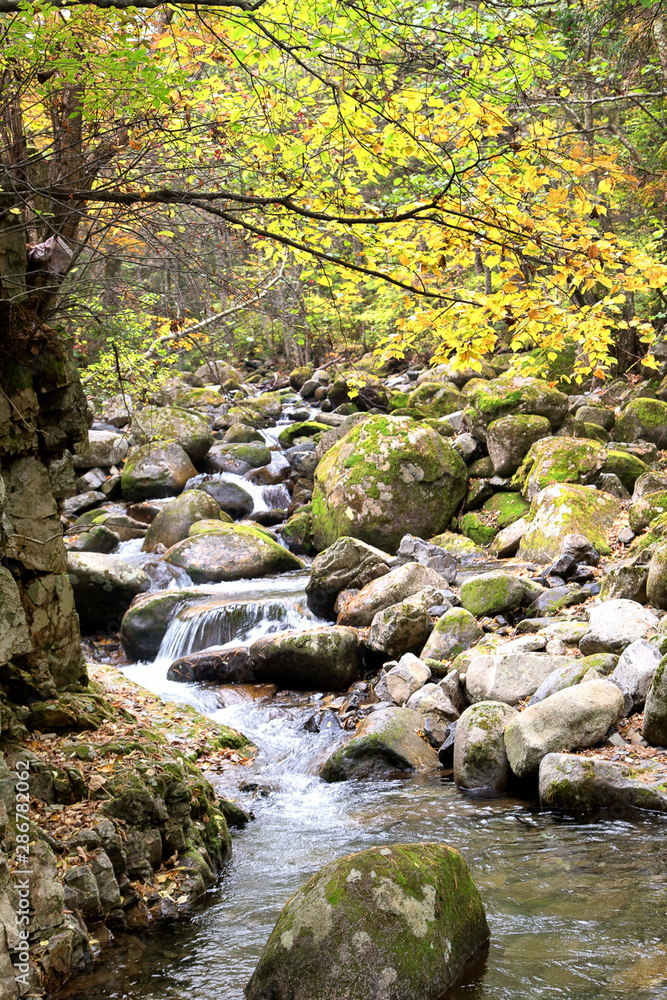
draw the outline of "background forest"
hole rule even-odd
[[[210,357],[294,365],[341,351],[413,352],[474,367],[485,354],[501,348],[524,352],[522,363],[551,372],[601,376],[615,362],[623,369],[652,365],[650,342],[667,317],[664,263],[666,32],[662,3],[394,3],[300,2],[210,5],[194,13],[173,8],[97,10],[93,4],[55,8],[4,0],[0,39],[1,84],[3,297],[10,311],[29,301],[33,319],[68,338],[90,392],[113,387],[119,375],[140,393],[177,369],[191,370]],[[28,279],[8,263],[13,240],[30,245]]]

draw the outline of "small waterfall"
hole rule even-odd
[[[301,630],[312,627],[319,622],[307,608],[306,602],[304,598],[288,600],[266,600],[242,603],[214,600],[187,606],[178,613],[171,622],[163,639],[154,664],[168,666],[180,657],[214,647],[229,645],[249,645],[263,635],[286,630]]]

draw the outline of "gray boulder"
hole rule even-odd
[[[311,567],[311,574],[306,589],[309,608],[320,617],[334,617],[334,605],[339,592],[350,588],[361,589],[367,584],[389,572],[389,563],[392,557],[387,553],[355,538],[346,536],[340,538],[332,545],[316,556]]]
[[[654,550],[649,563],[646,590],[649,602],[655,607],[662,609],[667,609],[667,542],[662,541]]]
[[[338,616],[338,624],[365,627],[371,624],[375,615],[380,611],[390,606],[401,602],[428,587],[443,590],[447,589],[447,581],[434,571],[417,563],[408,563],[390,571],[369,583],[343,603]]]
[[[101,630],[113,631],[117,629],[124,614],[137,594],[148,590],[150,582],[145,572],[134,564],[118,556],[98,553],[81,553],[69,552],[67,559],[67,570],[83,632],[93,632]]]
[[[72,461],[75,469],[89,469],[97,467],[107,469],[112,466],[118,465],[126,458],[129,448],[128,440],[126,435],[103,430],[88,430],[88,440],[83,446],[80,451],[73,455]]]
[[[380,701],[392,702],[399,706],[403,706],[414,692],[418,691],[431,678],[431,671],[420,659],[410,653],[405,653],[396,665],[382,673],[375,687],[375,692]]]
[[[627,763],[561,753],[550,753],[543,758],[539,770],[539,791],[541,808],[562,812],[574,813],[619,807],[641,808],[659,812],[667,812],[667,766],[657,761],[634,761]]]
[[[362,779],[385,779],[393,776],[398,772],[430,771],[437,763],[435,751],[417,734],[423,723],[423,716],[419,713],[406,708],[392,706],[375,711],[362,721],[353,737],[329,757],[322,767],[321,777],[329,783],[353,778]]]
[[[403,537],[396,555],[396,563],[400,565],[410,562],[416,562],[426,566],[438,573],[451,584],[456,580],[457,566],[455,558],[444,548],[408,534]]]
[[[555,670],[546,678],[531,697],[528,704],[533,705],[544,700],[559,691],[576,685],[588,680],[597,679],[602,675],[602,671],[596,670],[590,658],[572,658],[570,663]]]
[[[428,716],[442,723],[447,724],[459,718],[460,713],[449,696],[438,683],[426,683],[409,698],[406,707],[418,712],[423,716]]]
[[[532,653],[517,653],[505,655],[501,652],[490,654],[477,654],[473,651],[472,657],[466,671],[466,690],[469,701],[473,703],[490,700],[514,705],[532,695],[554,670],[571,664],[571,657],[536,652]]]
[[[620,717],[623,710],[623,696],[615,685],[606,680],[595,680],[559,691],[537,704],[526,709],[509,722],[505,730],[505,743],[508,759],[513,772],[520,777],[537,772],[541,761],[548,753],[577,748],[593,746],[599,742],[613,723]]]
[[[509,476],[517,471],[532,444],[542,438],[548,437],[552,433],[550,421],[544,416],[516,414],[503,417],[494,421],[487,426],[486,442],[496,475]]]
[[[589,614],[589,628],[579,643],[581,652],[585,655],[600,652],[620,653],[628,646],[637,640],[650,637],[657,629],[659,620],[653,613],[636,602],[619,598],[604,602],[591,608]]]
[[[627,692],[631,700],[631,711],[641,711],[644,707],[650,686],[661,659],[661,654],[658,648],[650,642],[644,639],[639,639],[627,646],[621,655],[610,679],[623,693]]]
[[[138,595],[124,614],[121,624],[120,635],[124,650],[131,660],[153,660],[157,654],[169,624],[178,606],[183,604],[192,593],[181,589],[173,589]]]
[[[263,637],[251,645],[249,652],[251,666],[258,681],[276,684],[282,688],[344,690],[357,679],[359,663],[358,642],[356,632],[350,628],[332,626],[296,632],[283,632]]]
[[[220,509],[216,501],[206,493],[200,490],[188,490],[162,508],[148,528],[142,547],[144,551],[153,552],[160,544],[169,548],[177,542],[188,537],[189,528],[199,520],[219,518]]]
[[[432,625],[428,609],[433,601],[425,600],[421,591],[404,601],[390,606],[378,612],[373,618],[369,635],[366,644],[371,650],[396,658],[408,652],[421,650],[431,631]]]
[[[131,423],[131,429],[136,440],[142,444],[173,442],[179,445],[195,463],[200,462],[206,455],[213,443],[213,436],[207,421],[198,414],[178,406],[165,406],[141,409],[134,412]]]
[[[303,568],[301,561],[258,528],[252,526],[220,523],[213,530],[194,535],[172,546],[163,557],[166,562],[184,570],[195,583],[218,582],[267,576],[275,573]]]
[[[511,774],[504,743],[504,733],[507,722],[517,714],[515,709],[503,703],[491,701],[485,701],[471,706],[464,711],[456,725],[453,762],[455,783],[460,787],[470,789],[486,789],[500,792],[506,788]]]

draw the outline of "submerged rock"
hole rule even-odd
[[[303,568],[301,561],[259,529],[246,525],[220,524],[215,531],[195,535],[173,545],[163,557],[166,562],[184,569],[195,583],[218,582],[266,576],[275,573]]]
[[[539,787],[541,808],[570,813],[585,812],[622,806],[667,812],[667,765],[654,761],[634,761],[627,763],[592,757],[586,757],[563,753],[550,753],[542,759],[539,771]]]
[[[489,933],[482,903],[461,854],[444,844],[422,843],[371,849],[339,859],[326,866],[290,899],[281,913],[245,992],[248,1000],[438,1000],[458,976],[468,957],[487,940]]]
[[[399,772],[428,771],[437,763],[434,751],[417,733],[423,723],[423,716],[409,708],[387,707],[374,712],[362,721],[352,739],[334,752],[323,765],[321,775],[325,781],[333,782],[351,779],[381,779],[391,777]]]
[[[466,465],[456,451],[432,428],[404,417],[372,416],[353,429],[327,452],[316,469],[313,502],[313,534],[316,548],[321,550],[343,535],[351,535],[394,552],[407,532],[426,537],[445,530],[465,493],[467,484]]]
[[[358,638],[354,629],[336,626],[296,632],[283,632],[263,637],[251,645],[249,652],[250,660],[256,679],[261,682],[275,683],[281,687],[311,690],[322,689],[338,691],[346,689],[357,678],[359,665]]]

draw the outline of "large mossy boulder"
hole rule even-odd
[[[610,551],[609,537],[615,522],[621,511],[621,504],[616,498],[590,487],[573,484],[556,483],[544,489],[533,499],[525,531],[522,536],[519,548],[519,559],[544,564],[553,562],[559,556],[563,537],[568,534],[581,534],[587,537],[601,555],[608,555]]]
[[[652,554],[649,565],[647,583],[647,595],[651,605],[660,609],[667,609],[667,542],[661,541],[656,547]]]
[[[172,406],[146,408],[136,411],[132,417],[131,430],[139,444],[158,442],[177,442],[195,463],[203,459],[213,443],[213,436],[207,421],[199,415],[181,407]]]
[[[523,603],[527,602],[528,596],[527,584],[514,574],[502,570],[498,570],[468,579],[461,585],[460,592],[461,603],[464,609],[474,616],[479,617],[489,616],[494,617],[499,614],[516,612]]]
[[[616,421],[614,429],[615,441],[632,442],[638,439],[655,443],[661,449],[667,448],[667,403],[656,399],[642,398],[636,398],[627,405],[620,416]]]
[[[147,530],[143,545],[143,551],[152,552],[160,545],[169,548],[177,542],[188,537],[189,528],[196,522],[208,518],[219,518],[220,509],[216,501],[205,492],[198,490],[188,490],[160,510]]]
[[[467,470],[465,464],[453,447],[432,428],[403,417],[372,416],[356,426],[325,454],[316,469],[312,515],[314,544],[321,551],[341,536],[350,535],[387,550],[396,551],[404,535],[410,533],[426,538],[445,530],[467,490]]]
[[[248,1000],[439,1000],[461,971],[466,961],[490,936],[482,902],[461,854],[444,844],[421,843],[374,848],[333,861],[316,875],[285,904],[246,990]]]
[[[265,636],[253,643],[249,651],[250,661],[257,681],[275,684],[282,688],[309,690],[344,690],[357,679],[360,660],[357,635],[354,629],[335,626],[318,628],[295,632],[285,632]]]
[[[67,570],[83,631],[88,633],[104,630],[110,633],[117,630],[123,616],[136,596],[149,589],[150,580],[141,568],[121,557],[102,553],[81,553],[69,552],[67,559]]]
[[[411,709],[396,707],[389,707],[376,710],[361,722],[352,739],[334,751],[321,768],[321,776],[327,783],[353,779],[387,779],[401,772],[429,771],[436,765],[437,759],[434,752],[427,742],[418,735],[424,720],[421,714]]]
[[[173,545],[163,557],[167,563],[182,568],[195,583],[218,582],[260,577],[291,570],[304,568],[302,562],[258,528],[248,525],[221,524],[216,530],[194,535]]]
[[[197,472],[188,455],[178,443],[165,443],[147,444],[132,450],[125,463],[121,475],[121,483],[123,499],[132,502],[150,499],[166,498],[181,493],[189,479],[196,476]]]
[[[624,701],[622,693],[616,685],[607,680],[594,680],[560,690],[537,704],[532,705],[509,721],[505,729],[505,745],[510,767],[517,776],[523,777],[538,771],[541,761],[548,753],[587,747],[596,745],[622,714]]]
[[[549,421],[552,430],[557,430],[567,415],[569,402],[567,395],[550,386],[547,382],[535,378],[518,376],[505,376],[491,380],[474,379],[465,387],[469,405],[463,413],[464,422],[470,431],[480,440],[485,440],[488,426],[494,421],[509,415],[534,415],[546,417]]]
[[[532,445],[537,441],[551,435],[551,425],[547,417],[525,414],[507,415],[488,424],[486,439],[489,455],[493,464],[493,470],[496,475],[507,476],[516,472]]]
[[[539,768],[539,791],[541,808],[572,814],[593,812],[602,809],[636,808],[667,813],[667,765],[657,761],[636,761],[626,762],[554,752],[544,757]]]
[[[256,397],[244,400],[230,409],[229,416],[233,423],[241,423],[258,428],[269,427],[276,424],[282,412],[282,401],[280,393],[276,392],[262,394]]]
[[[646,700],[643,724],[643,737],[652,745],[667,748],[667,657],[663,657],[655,673]]]
[[[540,491],[554,483],[583,483],[590,482],[604,466],[607,456],[607,450],[600,443],[585,439],[562,437],[550,437],[539,441],[532,445],[521,466],[515,476],[514,481],[528,500],[532,500]]]

